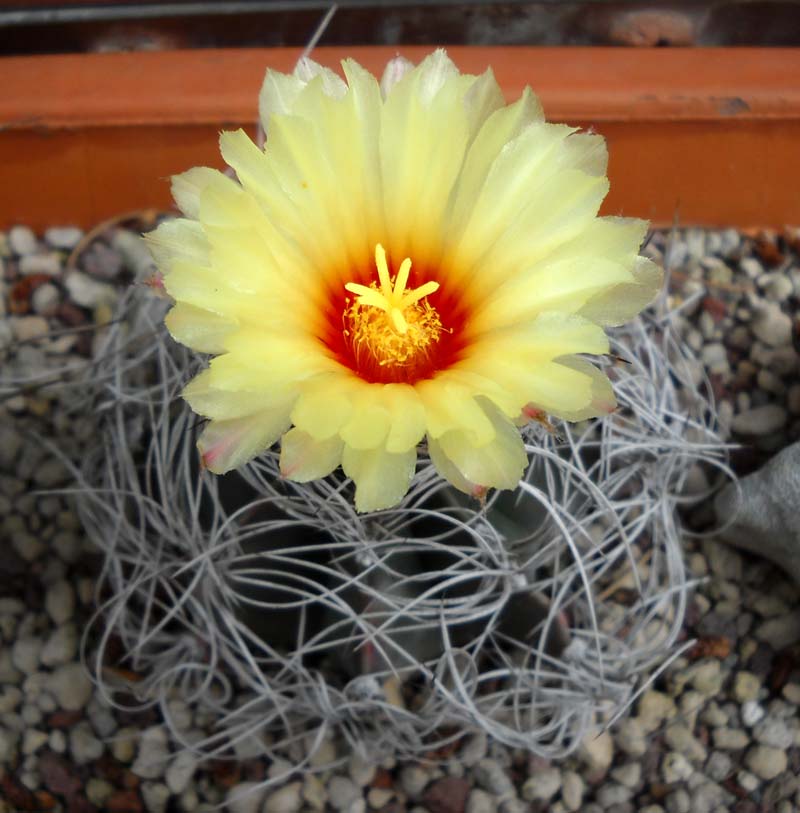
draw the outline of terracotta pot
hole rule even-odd
[[[529,83],[542,99],[548,119],[595,128],[609,140],[611,189],[604,211],[646,217],[661,225],[673,222],[748,227],[800,223],[800,49],[663,49],[450,47],[448,51],[463,71],[479,72],[491,65],[510,100]],[[252,130],[260,84],[267,65],[288,72],[300,53],[296,48],[72,55],[0,59],[3,88],[0,103],[0,228],[19,221],[39,227],[55,223],[90,225],[106,217],[138,208],[169,208],[168,176],[197,164],[221,166],[216,142],[219,130],[243,126]],[[342,57],[352,56],[377,73],[398,49],[385,47],[317,48],[313,57],[334,68]],[[400,51],[416,62],[431,49],[409,46]]]

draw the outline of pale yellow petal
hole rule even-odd
[[[495,431],[493,440],[477,446],[468,433],[460,430],[453,430],[442,435],[438,440],[440,450],[466,481],[488,488],[512,489],[517,486],[527,465],[527,456],[518,430],[511,421],[485,399],[479,400],[493,426]]]
[[[292,413],[292,420],[295,426],[309,434],[316,440],[321,441],[338,434],[343,425],[349,420],[353,410],[352,391],[343,376],[333,376],[311,380],[301,391]]]
[[[199,352],[213,354],[225,352],[224,340],[237,326],[235,321],[212,312],[183,302],[177,302],[165,317],[165,325],[174,339],[180,343]]]
[[[402,56],[396,56],[387,63],[380,81],[380,89],[382,98],[386,98],[397,83],[401,79],[414,68],[414,63]]]
[[[274,388],[268,391],[231,390],[221,389],[214,385],[214,372],[210,369],[206,369],[190,381],[183,390],[182,395],[195,413],[214,420],[224,420],[243,417],[266,409],[284,405],[287,401],[288,387]]]
[[[492,164],[507,144],[517,138],[525,127],[535,122],[541,122],[543,118],[541,105],[537,97],[526,87],[521,98],[512,104],[497,110],[483,123],[469,148],[454,191],[454,201],[447,220],[446,234],[459,233],[472,212],[475,202]]]
[[[356,486],[355,505],[358,512],[367,512],[390,508],[398,504],[408,491],[415,471],[416,457],[415,447],[403,453],[393,454],[380,447],[367,450],[356,450],[345,445],[342,457],[342,467],[346,475],[353,479]]]
[[[328,68],[323,66],[306,56],[299,59],[294,70],[294,75],[306,84],[318,77],[321,81],[323,93],[328,96],[338,99],[344,96],[347,91],[347,85],[335,72]]]
[[[259,94],[259,115],[264,131],[269,133],[269,121],[271,116],[276,113],[284,114],[290,111],[295,100],[305,85],[304,81],[296,76],[268,69]]]
[[[633,281],[621,283],[608,290],[602,292],[592,298],[580,309],[579,313],[601,324],[613,326],[626,322],[646,307],[657,295],[663,286],[663,271],[655,263],[643,257],[637,257],[632,270]]]
[[[310,435],[295,427],[282,436],[281,443],[280,468],[282,476],[297,482],[308,482],[328,475],[341,463],[343,444],[340,438],[336,436],[320,441],[314,439]]]
[[[427,444],[429,455],[437,473],[454,487],[462,492],[474,497],[479,497],[485,493],[485,489],[481,486],[466,479],[444,452],[439,441],[433,438],[429,438]]]
[[[210,184],[218,184],[227,183],[235,186],[234,182],[227,178],[217,170],[205,167],[196,167],[172,177],[171,191],[176,204],[183,214],[190,218],[195,219],[199,217],[201,195]]]
[[[577,372],[590,380],[590,399],[588,405],[582,409],[571,411],[564,409],[557,416],[570,421],[579,421],[598,416],[606,416],[615,410],[617,403],[610,380],[605,373],[584,359],[578,358],[566,358],[560,360],[560,364]]]
[[[349,448],[356,450],[366,450],[375,448],[383,445],[390,426],[391,415],[383,406],[379,394],[381,385],[371,385],[366,392],[360,392],[356,397],[351,415],[341,428],[339,434]]]
[[[290,407],[288,403],[274,408],[231,420],[211,421],[204,429],[197,443],[204,465],[212,472],[220,474],[239,467],[266,450],[290,427],[289,416]]]
[[[390,411],[391,421],[386,440],[386,448],[389,453],[396,453],[405,452],[417,445],[424,435],[426,427],[425,409],[415,389],[408,384],[386,384],[383,390],[382,400],[386,408]]]
[[[203,265],[207,265],[209,248],[208,243],[201,225],[195,221],[183,218],[176,218],[163,221],[156,229],[144,235],[144,239],[156,263],[163,274],[167,272],[172,262],[176,259],[188,260]]]
[[[494,428],[484,411],[476,402],[470,389],[462,386],[446,370],[433,379],[416,382],[415,387],[425,411],[426,429],[428,436],[436,438],[448,431],[455,429],[462,430],[471,437],[476,444],[487,443],[494,435]]]

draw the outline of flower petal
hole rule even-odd
[[[358,512],[374,511],[392,507],[401,501],[407,492],[415,471],[416,455],[416,448],[395,455],[380,447],[367,450],[356,450],[345,445],[342,457],[342,467],[346,475],[354,480],[356,486],[355,505]]]
[[[391,414],[391,422],[386,441],[386,448],[389,453],[396,453],[405,452],[417,445],[424,435],[426,427],[425,409],[415,389],[407,384],[389,384],[384,387],[382,395],[382,401]]]
[[[356,400],[349,419],[341,428],[339,434],[349,448],[356,450],[366,450],[375,448],[383,445],[390,426],[390,413],[384,408],[375,392],[362,392]]]
[[[646,307],[657,295],[663,284],[663,272],[655,263],[643,257],[636,257],[632,271],[633,281],[623,282],[603,291],[592,298],[579,310],[580,314],[601,324],[612,326],[619,325],[630,319]]]
[[[220,474],[239,467],[267,449],[288,429],[290,424],[289,418],[290,404],[285,404],[280,407],[260,411],[251,415],[229,420],[212,420],[204,429],[198,440],[197,445],[202,457],[203,464],[212,472]]]
[[[208,261],[209,246],[202,227],[197,221],[182,218],[177,218],[170,220],[165,220],[154,230],[144,235],[144,239],[155,261],[162,273],[166,273],[175,258],[196,262],[202,265],[207,265]]]
[[[235,186],[234,182],[227,178],[220,171],[205,167],[197,167],[172,177],[171,192],[178,207],[185,216],[194,219],[198,218],[200,213],[200,197],[204,190],[212,183],[228,183]]]
[[[511,489],[517,486],[527,465],[527,456],[518,430],[511,421],[485,399],[479,399],[495,430],[494,438],[486,444],[476,445],[468,433],[460,430],[448,431],[437,440],[429,441],[429,445],[446,457],[466,481],[489,488]]]
[[[352,390],[342,376],[329,376],[310,380],[302,389],[292,412],[292,420],[294,424],[318,441],[325,440],[337,434],[341,428],[349,419],[353,411]]]
[[[178,342],[199,352],[213,354],[221,353],[225,351],[224,340],[237,326],[235,321],[202,308],[196,307],[185,302],[177,302],[168,313],[165,318],[165,324],[172,337]]]
[[[296,482],[306,482],[326,476],[332,472],[341,463],[343,446],[341,439],[337,435],[322,441],[316,440],[306,433],[295,427],[282,436],[281,443],[280,469],[283,476]]]

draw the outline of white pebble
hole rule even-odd
[[[36,288],[31,295],[31,304],[35,313],[42,315],[51,315],[59,303],[60,299],[60,294],[56,286],[46,283]]]
[[[59,275],[62,267],[60,258],[57,254],[51,253],[29,255],[20,259],[19,266],[20,273],[24,276],[36,274],[43,274],[54,277]]]
[[[750,771],[761,778],[767,780],[772,780],[787,769],[788,763],[787,753],[780,749],[759,744],[748,751],[745,758],[745,762]]]
[[[45,241],[53,248],[64,250],[71,250],[77,245],[83,236],[83,232],[80,228],[71,226],[65,226],[63,227],[52,227],[47,229],[44,234]]]
[[[752,700],[746,702],[742,705],[741,714],[742,723],[747,727],[751,727],[763,719],[765,712],[763,708],[756,702]]]
[[[751,324],[751,329],[753,333],[759,340],[772,347],[779,347],[790,344],[792,331],[792,321],[790,316],[782,311],[776,303],[767,303],[760,308]]]
[[[560,771],[556,768],[547,768],[537,771],[524,782],[521,791],[521,795],[524,800],[529,801],[542,801],[547,802],[556,794],[561,786],[562,781]]]
[[[352,804],[362,797],[362,792],[351,779],[343,776],[333,776],[328,783],[328,792],[329,804],[335,809],[341,811],[349,810]]]
[[[101,304],[113,304],[117,297],[115,289],[107,284],[98,282],[82,272],[72,271],[66,276],[64,283],[73,302],[81,307],[94,308]]]
[[[34,253],[37,249],[38,243],[35,235],[31,229],[25,226],[19,225],[12,227],[8,233],[8,245],[12,252],[18,256],[23,256]]]

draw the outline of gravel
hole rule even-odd
[[[238,759],[203,764],[169,737],[160,708],[137,708],[128,695],[117,698],[128,710],[111,708],[95,689],[79,659],[80,637],[90,628],[97,568],[68,499],[58,494],[33,494],[69,483],[68,469],[34,438],[45,437],[66,445],[68,454],[78,456],[92,425],[69,412],[54,391],[30,392],[0,401],[0,532],[8,541],[0,590],[0,810],[35,810],[43,797],[56,800],[48,810],[82,813],[167,812],[295,813],[299,810],[401,813],[541,813],[665,813],[798,811],[800,799],[796,778],[800,764],[800,589],[770,563],[711,539],[686,538],[686,558],[697,583],[679,639],[686,649],[635,698],[629,714],[610,728],[603,719],[572,756],[551,761],[499,746],[475,734],[437,764],[437,754],[424,764],[354,754],[344,740],[327,738],[311,756],[312,736],[288,760],[260,758],[252,741],[237,744]],[[793,337],[800,292],[799,233],[752,235],[684,228],[671,237],[656,232],[646,250],[659,263],[668,251],[673,262],[673,302],[683,306],[680,327],[695,356],[692,374],[698,383],[708,375],[727,438],[740,445],[732,453],[732,466],[744,475],[800,437],[800,375]],[[0,236],[0,369],[49,370],[90,361],[95,320],[104,318],[126,284],[150,268],[132,231],[118,230],[92,241],[68,270],[67,258],[85,235],[73,227],[49,228],[42,239],[22,225]],[[190,707],[175,700],[168,709],[174,727],[193,743],[211,733]],[[716,483],[714,472],[698,471],[694,489]],[[294,769],[307,755],[318,770],[304,775]],[[702,508],[686,518],[696,530],[705,528]],[[136,677],[131,661],[120,662]]]

